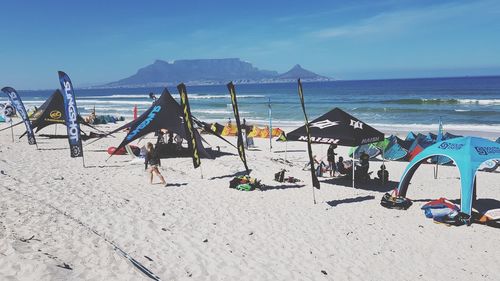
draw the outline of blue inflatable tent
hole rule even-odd
[[[459,169],[461,181],[461,212],[471,215],[474,183],[476,173],[480,165],[487,160],[496,159],[500,159],[500,144],[486,139],[474,137],[460,137],[442,141],[428,147],[413,158],[405,170],[400,181],[398,188],[398,195],[406,198],[406,194],[411,178],[416,170],[424,161],[433,156],[445,156],[453,160]]]

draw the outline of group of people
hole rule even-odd
[[[335,161],[337,153],[334,152],[338,145],[332,144],[331,143],[327,151],[327,157],[328,165],[314,157],[315,164],[317,164],[316,173],[317,176],[322,176],[325,170],[329,171],[330,177],[335,177],[336,173],[343,175],[352,176],[354,170],[354,176],[363,180],[367,180],[370,178],[369,173],[369,155],[363,151],[360,156],[360,160],[354,169],[353,162],[349,160],[345,160],[342,156],[338,157],[338,161]],[[150,174],[150,182],[152,185],[154,174],[156,174],[159,178],[161,184],[166,184],[164,177],[160,173],[159,168],[161,165],[159,149],[149,142],[146,144],[145,168]],[[173,144],[174,140],[177,146],[181,149],[183,139],[179,136],[165,130],[160,130],[158,134],[157,144]],[[377,173],[378,178],[383,184],[389,181],[389,173],[383,163]]]
[[[177,150],[180,150],[182,147],[183,138],[178,134],[173,135],[175,134],[171,131],[166,130],[168,129],[161,129],[161,130],[157,132],[157,144],[163,144],[172,145],[175,141],[175,143]]]
[[[318,166],[316,172],[318,176],[322,176],[323,169],[329,170],[330,177],[334,177],[337,172],[341,175],[348,175],[352,176],[353,170],[356,177],[366,180],[370,178],[369,173],[369,155],[364,152],[361,153],[359,163],[354,169],[352,161],[348,160],[344,160],[343,156],[339,156],[337,163],[335,160],[337,153],[334,152],[338,145],[332,144],[331,143],[327,151],[327,157],[328,165],[324,164],[323,162],[316,159],[316,156],[314,156],[314,161]],[[389,177],[389,173],[386,168],[384,164],[382,164],[379,171],[377,173],[378,179],[384,183],[388,182]]]

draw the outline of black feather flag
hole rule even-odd
[[[320,184],[316,175],[314,165],[314,161],[312,152],[311,141],[309,124],[308,119],[306,112],[304,101],[302,86],[300,79],[298,79],[298,92],[305,119],[305,125],[307,138],[307,142],[309,158],[311,169],[311,174],[313,185],[314,188],[320,189]]]
[[[240,122],[239,114],[236,96],[235,88],[232,82],[231,82],[227,84],[227,87],[230,93],[233,110],[236,122],[237,128],[237,143],[238,151],[240,158],[244,164],[247,174],[249,174],[250,173],[247,165],[244,146],[242,134],[242,130]]]
[[[177,86],[180,97],[181,105],[183,113],[185,129],[187,137],[188,148],[192,153],[193,162],[194,168],[199,167],[201,163],[199,154],[198,150],[199,144],[197,143],[197,139],[194,132],[196,130],[193,126],[193,120],[190,109],[188,97],[187,92],[185,85],[182,83]]]
[[[67,128],[68,139],[70,147],[71,157],[83,157],[82,138],[81,140],[80,128],[78,120],[78,116],[79,116],[76,103],[73,85],[69,77],[65,72],[59,71],[58,74],[61,87],[63,93],[65,116],[65,120]]]
[[[11,102],[15,107],[21,116],[26,127],[27,132],[28,136],[28,143],[31,145],[36,145],[36,141],[34,133],[32,129],[32,125],[28,117],[28,115],[25,108],[20,96],[19,95],[16,91],[16,90],[10,87],[4,87],[2,90],[9,98]]]

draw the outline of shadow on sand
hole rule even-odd
[[[370,180],[363,182],[359,180],[355,182],[355,189],[361,189],[371,191],[381,192],[383,193],[388,192],[392,190],[398,186],[399,182],[392,181],[386,182],[388,183],[383,184],[377,179],[370,179]],[[352,179],[348,177],[339,177],[335,178],[330,178],[320,182],[325,183],[336,185],[348,187],[352,187]]]
[[[209,180],[220,179],[229,178],[233,178],[235,177],[247,175],[247,172],[245,171],[241,171],[233,174],[220,176],[213,177],[209,178]],[[251,171],[253,170],[249,169],[249,173],[251,173]]]
[[[167,182],[166,187],[178,187],[187,185],[187,183],[168,183]]]
[[[275,186],[270,186],[266,185],[261,187],[260,189],[261,191],[278,190],[283,189],[300,188],[306,186],[305,184],[283,184]]]
[[[326,202],[329,205],[333,207],[337,206],[341,204],[353,203],[357,202],[361,202],[375,199],[375,196],[369,195],[367,196],[360,196],[353,198],[348,198],[340,200],[334,200]]]

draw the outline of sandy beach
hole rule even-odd
[[[125,135],[121,133],[84,147],[86,168],[82,168],[82,158],[70,159],[67,139],[38,138],[38,149],[17,138],[24,130],[19,126],[14,129],[16,140],[12,143],[10,131],[0,132],[0,280],[151,280],[117,252],[113,243],[163,280],[499,280],[500,248],[497,229],[478,224],[451,228],[424,217],[420,207],[429,200],[438,198],[459,199],[460,182],[457,168],[453,166],[440,166],[438,180],[433,177],[433,165],[424,165],[417,170],[408,193],[414,204],[406,211],[385,209],[379,205],[382,195],[396,187],[407,162],[387,162],[386,166],[390,173],[390,182],[385,186],[372,182],[351,187],[350,181],[321,177],[321,190],[315,190],[317,204],[313,204],[310,172],[302,170],[307,158],[306,143],[289,142],[285,156],[285,143],[274,142],[270,152],[268,139],[255,139],[256,148],[247,151],[247,159],[251,174],[266,184],[266,189],[247,192],[227,188],[230,180],[245,171],[236,150],[213,136],[204,136],[213,147],[220,146],[221,151],[231,153],[212,160],[202,159],[201,169],[193,169],[191,158],[162,159],[161,170],[169,186],[149,185],[143,163],[131,163],[128,155],[108,157],[106,150],[109,146],[117,146]],[[481,207],[500,208],[499,173],[478,172],[478,202]],[[274,182],[274,174],[283,168],[288,169],[287,175],[303,180],[295,184]],[[320,158],[326,155],[327,145],[313,145],[313,150]],[[370,169],[375,175],[382,161],[371,161]],[[339,146],[338,155],[347,157],[348,148]],[[155,140],[152,134],[140,144]],[[235,137],[228,137],[231,142],[236,143]],[[102,126],[103,131],[111,128]]]

